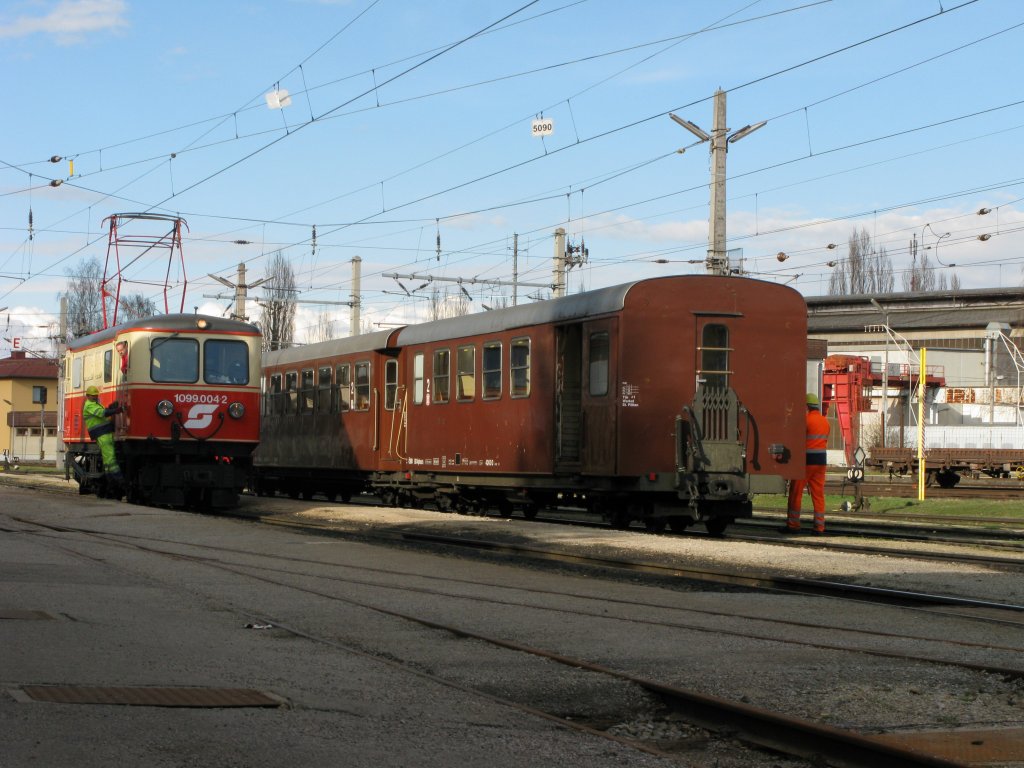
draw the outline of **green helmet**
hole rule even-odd
[[[86,390],[86,396],[99,396],[99,389],[94,385],[90,385]]]
[[[815,393],[807,393],[806,398],[806,404],[811,407],[820,408],[820,401],[818,397]]]

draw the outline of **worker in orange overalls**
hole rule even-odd
[[[806,397],[807,410],[806,425],[806,471],[805,480],[791,480],[788,501],[787,524],[783,531],[791,534],[800,530],[801,505],[804,488],[808,487],[814,510],[813,532],[822,535],[825,531],[824,517],[825,511],[825,498],[824,491],[826,475],[827,453],[827,439],[831,428],[826,418],[821,412],[819,397],[813,393],[808,393]]]

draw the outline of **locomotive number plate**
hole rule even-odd
[[[229,397],[225,394],[203,393],[179,393],[174,396],[175,403],[182,404],[222,404],[226,405]]]

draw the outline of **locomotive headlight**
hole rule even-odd
[[[172,403],[168,400],[161,400],[156,407],[158,414],[163,417],[168,417],[172,415],[174,408]]]
[[[240,419],[245,415],[245,406],[240,402],[234,402],[229,405],[228,411],[231,418]]]

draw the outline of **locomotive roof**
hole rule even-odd
[[[193,329],[198,330],[198,320],[206,320],[207,326],[202,331],[210,333],[236,333],[259,334],[259,327],[240,321],[207,315],[191,314],[165,314],[136,319],[122,323],[70,341],[68,345],[69,349],[75,350],[112,340],[119,334],[130,331],[158,331],[183,332]]]

